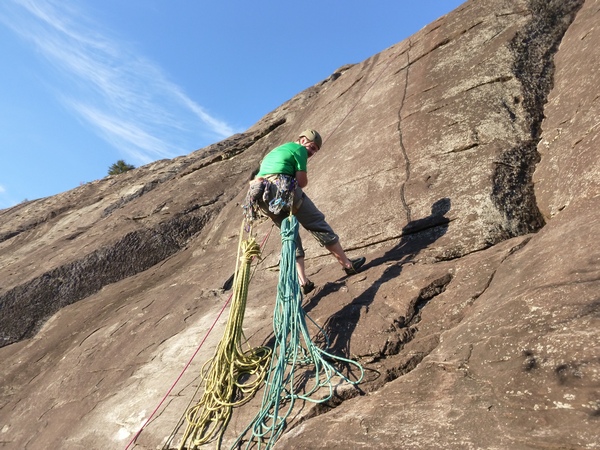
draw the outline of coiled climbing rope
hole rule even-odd
[[[216,441],[216,448],[221,448],[224,434],[232,415],[233,408],[243,405],[251,399],[259,388],[264,385],[264,392],[260,411],[231,447],[238,448],[246,441],[246,448],[271,449],[283,432],[297,400],[322,403],[331,399],[334,394],[334,387],[342,382],[357,384],[363,380],[364,370],[358,362],[331,354],[313,343],[306,322],[307,317],[318,329],[327,342],[326,333],[303,311],[295,258],[296,237],[299,231],[298,220],[291,215],[281,223],[282,244],[279,279],[273,322],[275,340],[272,351],[265,347],[250,348],[243,352],[241,344],[243,336],[242,328],[253,259],[260,256],[260,248],[252,237],[242,242],[244,224],[240,235],[231,306],[225,332],[212,358],[206,362],[201,371],[201,382],[192,398],[196,398],[203,383],[204,391],[199,401],[187,409],[184,417],[187,425],[178,449],[194,450],[212,441]],[[353,381],[332,364],[339,363],[357,368],[359,374]],[[163,448],[169,448],[172,435]],[[270,358],[270,368],[266,370]]]
[[[265,380],[271,351],[268,347],[250,348],[244,352],[241,344],[243,336],[242,328],[249,284],[251,263],[253,259],[260,256],[260,247],[252,236],[243,242],[241,232],[234,281],[233,296],[225,332],[212,358],[206,362],[201,371],[204,391],[198,403],[187,410],[185,415],[187,426],[178,449],[196,449],[201,445],[213,440],[217,441],[217,448],[220,448],[224,433],[232,413],[232,409],[249,401]]]
[[[270,449],[275,443],[283,431],[297,399],[318,403],[327,402],[334,395],[334,376],[352,384],[361,383],[365,371],[358,362],[330,354],[315,345],[311,340],[306,321],[306,314],[301,306],[302,297],[300,290],[295,262],[295,239],[298,232],[298,220],[291,215],[281,223],[282,248],[280,263],[280,272],[274,316],[274,326],[275,342],[271,362],[260,411],[234,444],[232,448],[240,445],[243,440],[247,439],[246,448],[252,447]],[[356,380],[350,380],[330,363],[336,361],[358,368],[360,375]],[[311,377],[306,375],[307,368],[311,368]],[[312,378],[312,381],[308,387],[308,378]],[[318,394],[319,398],[313,398],[313,394]]]

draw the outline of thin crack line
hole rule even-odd
[[[405,161],[405,179],[400,188],[400,199],[406,213],[406,219],[407,223],[410,223],[412,219],[411,215],[411,211],[406,199],[406,185],[410,177],[410,161],[403,141],[402,122],[402,110],[403,110],[407,92],[409,69],[411,64],[410,57],[410,51],[412,47],[412,42],[409,38],[408,43],[409,47],[406,53],[407,57],[407,63],[405,71],[405,78],[404,87],[400,103],[400,107],[398,111],[398,124],[397,128],[399,139],[399,143],[400,149]]]

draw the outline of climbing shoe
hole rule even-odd
[[[366,261],[366,257],[358,257],[360,258],[356,258],[349,260],[352,264],[352,268],[344,268],[344,270],[348,276],[349,275],[357,274]]]
[[[308,279],[307,283],[301,286],[303,294],[306,295],[314,290],[315,286],[313,282],[309,280]]]

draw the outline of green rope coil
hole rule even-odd
[[[306,323],[306,314],[301,306],[302,299],[295,262],[295,238],[298,233],[298,221],[294,216],[290,216],[283,221],[281,226],[282,246],[280,265],[280,272],[274,316],[274,328],[275,342],[271,362],[260,411],[231,448],[237,448],[249,433],[246,449],[256,444],[256,448],[270,449],[281,435],[297,399],[318,403],[325,402],[332,398],[334,391],[333,377],[338,377],[351,384],[358,384],[363,380],[364,370],[358,362],[330,354],[318,347],[312,342]],[[357,380],[350,380],[328,361],[344,362],[357,368],[361,374]],[[308,378],[299,378],[298,370],[308,368],[314,369],[311,386],[306,386]],[[322,395],[322,388],[326,388],[327,395]],[[311,397],[319,392],[319,398]]]

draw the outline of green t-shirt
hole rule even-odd
[[[274,149],[265,156],[261,163],[260,169],[257,175],[259,177],[274,174],[284,174],[294,176],[297,171],[307,171],[307,165],[308,153],[305,147],[294,142],[289,142]]]

